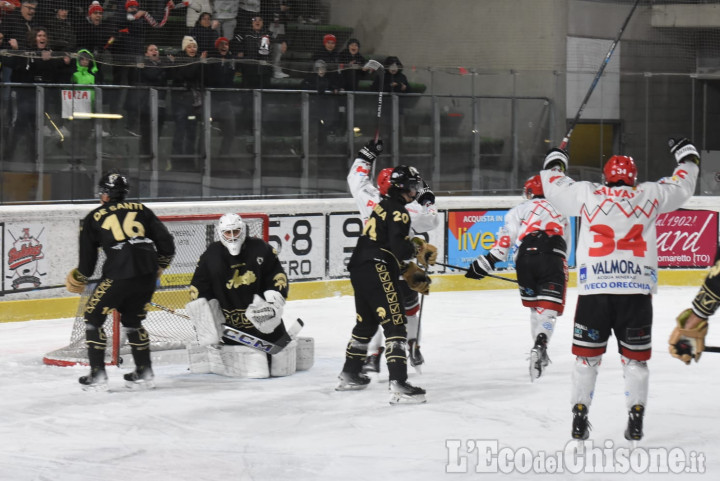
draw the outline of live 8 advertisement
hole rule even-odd
[[[475,210],[471,211],[449,211],[447,225],[447,242],[448,264],[466,268],[477,256],[487,254],[496,242],[499,229],[504,225],[504,221],[507,210]],[[575,217],[570,219],[572,235],[570,239],[568,263],[569,268],[575,266]],[[496,269],[515,269],[512,260],[514,250],[508,257],[508,261],[494,264]]]

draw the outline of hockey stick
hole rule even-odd
[[[384,79],[379,76],[383,74],[384,68],[381,63],[375,60],[369,60],[364,67],[374,72],[377,72],[379,79],[378,104],[377,105],[377,126],[374,138],[374,141],[377,142],[379,137],[381,122],[383,95]]]
[[[569,130],[563,139],[559,147],[561,149],[565,149],[568,143],[573,131],[597,84],[605,69],[633,14],[640,1],[641,0],[635,0],[635,2],[612,44],[603,61],[600,67],[573,120],[570,125]]]
[[[720,353],[720,346],[705,346],[703,350],[703,352],[709,352]]]
[[[509,282],[517,284],[518,282],[519,281],[500,276],[488,273],[485,277],[490,277]],[[453,269],[467,272],[469,269],[467,268],[436,262],[436,265],[438,265],[446,267]]]
[[[191,320],[192,319],[188,316],[184,314],[178,312],[170,308],[153,302],[149,302],[150,305],[154,307],[182,318],[189,320]]]

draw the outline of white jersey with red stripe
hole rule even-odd
[[[364,223],[367,221],[375,205],[380,202],[381,196],[378,189],[370,178],[371,167],[370,163],[361,158],[356,158],[350,169],[347,179],[351,194],[356,203]],[[411,230],[416,233],[423,233],[431,231],[439,226],[441,220],[434,203],[427,206],[422,206],[414,201],[404,206],[410,215],[411,223]]]
[[[699,168],[694,162],[678,164],[671,177],[664,178],[657,182],[643,182],[635,187],[621,186],[612,187],[585,181],[576,181],[556,170],[545,170],[540,173],[545,195],[559,211],[568,216],[578,216],[580,224],[577,249],[578,281],[578,295],[605,294],[649,294],[657,292],[658,266],[657,259],[656,220],[659,214],[679,208],[691,197],[695,189]]]
[[[550,202],[543,198],[534,198],[523,202],[509,210],[505,215],[504,224],[499,230],[496,243],[489,252],[500,261],[506,261],[510,252],[514,252],[513,258],[517,257],[518,248],[525,236],[534,231],[545,231],[549,236],[558,235],[563,237],[567,246],[570,247],[570,224],[568,218],[557,211]],[[561,253],[566,257],[566,253]]]

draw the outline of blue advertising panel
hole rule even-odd
[[[448,211],[447,225],[448,229],[447,245],[448,263],[455,266],[466,267],[478,256],[487,254],[496,242],[499,229],[504,225],[504,220],[507,209],[500,210],[484,210]],[[570,220],[571,229],[570,244],[568,248],[568,267],[575,267],[576,220],[573,216]],[[507,262],[500,262],[495,265],[496,269],[515,268],[511,254]]]

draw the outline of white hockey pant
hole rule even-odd
[[[581,357],[577,355],[572,375],[572,385],[571,402],[573,406],[576,404],[583,404],[589,407],[593,397],[598,371],[602,359],[602,355],[593,357]]]
[[[623,374],[625,385],[626,406],[628,410],[635,405],[639,405],[646,406],[648,395],[649,375],[648,362],[633,360],[621,355],[621,359],[623,366]]]
[[[553,333],[557,317],[557,311],[549,309],[539,308],[531,308],[531,330],[532,340],[534,341],[540,333],[544,333],[547,337],[548,342],[550,340]]]

